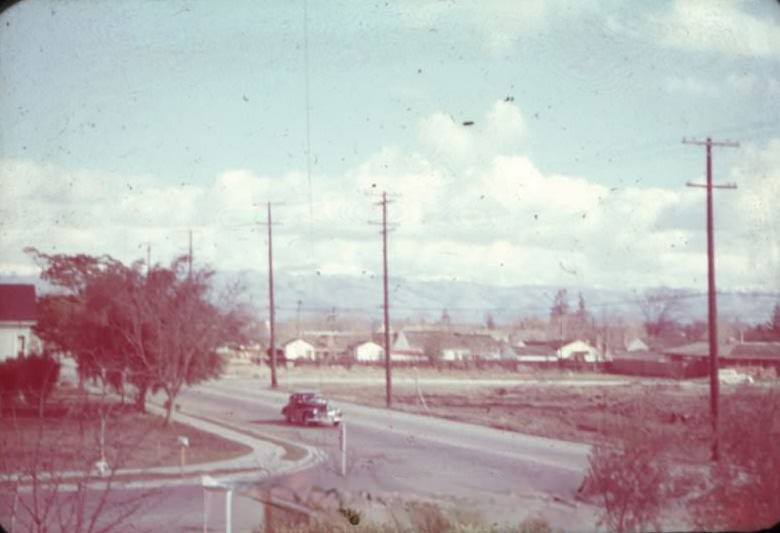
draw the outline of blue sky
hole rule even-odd
[[[405,277],[469,280],[512,285],[534,283],[635,287],[663,284],[701,288],[705,282],[703,192],[683,185],[704,175],[704,149],[680,144],[683,135],[740,140],[741,149],[715,149],[715,180],[739,182],[739,190],[718,193],[719,278],[725,287],[780,289],[777,204],[780,194],[780,6],[775,2],[461,2],[457,1],[299,2],[232,2],[229,11],[209,2],[20,2],[0,15],[0,167],[2,171],[0,271],[22,273],[32,269],[21,248],[31,245],[50,251],[108,253],[127,260],[143,256],[143,243],[151,243],[155,259],[165,262],[185,248],[187,228],[193,228],[198,256],[218,268],[239,269],[263,265],[262,208],[266,200],[278,201],[278,265],[287,271],[362,274],[380,269],[376,229],[365,222],[378,217],[373,191],[386,189],[395,195],[390,217],[398,224],[391,244],[394,272]],[[311,149],[307,167],[307,134]]]

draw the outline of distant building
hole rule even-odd
[[[425,361],[434,360],[450,362],[469,360],[514,360],[516,355],[507,342],[498,339],[491,334],[480,332],[474,333],[437,330],[404,330],[399,333],[392,347],[391,353],[393,359],[410,361],[415,360]]]
[[[33,328],[36,323],[36,297],[35,286],[30,284],[0,284],[0,360],[4,360],[22,355],[26,355],[40,348],[40,342],[33,332]]]
[[[750,366],[773,367],[780,370],[780,342],[738,342],[734,343],[722,343],[718,345],[719,367],[734,366]],[[693,363],[698,363],[703,373],[707,373],[710,353],[708,341],[700,341],[664,350],[664,354],[673,361]]]
[[[528,341],[525,346],[518,346],[514,348],[519,363],[530,364],[548,364],[552,363],[565,364],[594,364],[606,362],[607,358],[600,351],[590,344],[582,340],[562,340],[539,342]]]
[[[312,344],[301,338],[298,338],[287,342],[283,346],[285,359],[288,361],[303,360],[315,360],[315,348]]]
[[[352,347],[352,353],[356,361],[361,362],[379,362],[384,361],[384,348],[378,343],[371,341],[365,341]]]
[[[650,350],[649,346],[642,340],[638,338],[634,338],[627,342],[626,345],[625,350],[629,352],[638,351],[646,351]]]
[[[561,359],[565,361],[573,361],[587,363],[596,363],[603,362],[605,359],[595,347],[585,341],[579,340],[574,340],[561,345],[558,349],[558,354]]]

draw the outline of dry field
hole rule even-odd
[[[710,452],[709,392],[706,379],[679,381],[656,379],[644,379],[606,374],[562,371],[524,371],[429,369],[400,368],[393,371],[393,406],[397,409],[546,437],[593,444],[615,442],[631,425],[639,423],[665,439],[681,458],[697,462],[706,460]],[[280,381],[287,390],[309,387],[318,389],[327,396],[364,405],[385,406],[384,374],[381,368],[323,369],[305,367],[281,370]],[[725,417],[731,408],[750,410],[756,396],[752,394],[740,394],[737,386],[721,386],[721,407]],[[750,390],[777,389],[778,382],[772,382]]]

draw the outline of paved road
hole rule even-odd
[[[589,448],[585,445],[563,442],[423,416],[344,403],[336,403],[344,411],[348,446],[348,475],[343,479],[338,473],[338,430],[331,428],[305,428],[285,425],[279,412],[287,394],[267,390],[265,381],[253,379],[225,379],[188,390],[177,400],[183,412],[214,418],[241,429],[248,429],[318,447],[326,453],[327,459],[320,466],[276,481],[282,492],[294,493],[305,500],[317,491],[335,489],[344,494],[370,494],[388,501],[394,494],[460,502],[461,507],[481,511],[486,520],[516,524],[528,515],[543,516],[555,526],[568,531],[593,531],[595,509],[574,503],[574,494],[584,476]],[[202,531],[203,495],[201,488],[184,486],[160,489],[145,502],[142,513],[134,516],[135,528],[154,531],[162,524],[168,525],[167,531]],[[233,506],[235,531],[249,531],[262,520],[263,507],[246,496],[260,487],[268,487],[259,483],[243,482],[238,489]],[[211,497],[209,522],[213,528],[221,526],[224,519],[224,500],[216,494]],[[112,493],[111,499],[121,501],[144,492],[124,490]]]
[[[583,530],[583,519],[592,521],[593,509],[574,506],[574,495],[585,473],[589,446],[552,440],[434,418],[343,403],[335,403],[344,411],[348,446],[348,476],[343,480],[338,474],[338,430],[331,428],[305,428],[285,425],[279,412],[286,399],[286,394],[265,390],[265,384],[251,379],[231,379],[200,386],[186,392],[178,402],[184,411],[220,419],[242,427],[258,429],[266,433],[320,447],[328,453],[329,461],[292,482],[300,491],[316,487],[377,494],[399,493],[446,499],[457,498],[485,505],[502,501],[515,501],[515,518],[523,519],[523,509],[534,509],[555,514],[551,519],[561,526]]]

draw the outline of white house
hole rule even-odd
[[[626,351],[630,352],[637,351],[646,351],[650,350],[649,346],[645,342],[638,338],[633,338],[632,340],[626,343]]]
[[[384,348],[376,342],[370,341],[366,341],[353,347],[353,354],[356,361],[361,362],[378,362],[384,360]]]
[[[32,329],[36,322],[36,299],[35,286],[30,284],[0,284],[0,360],[4,360],[21,355],[26,355],[40,348],[40,342],[34,334]]]
[[[310,343],[300,338],[284,343],[284,351],[285,359],[289,361],[292,360],[302,359],[315,360],[315,347]]]
[[[581,340],[576,340],[562,345],[558,350],[558,355],[561,360],[575,360],[590,363],[601,362],[605,360],[595,347]]]

